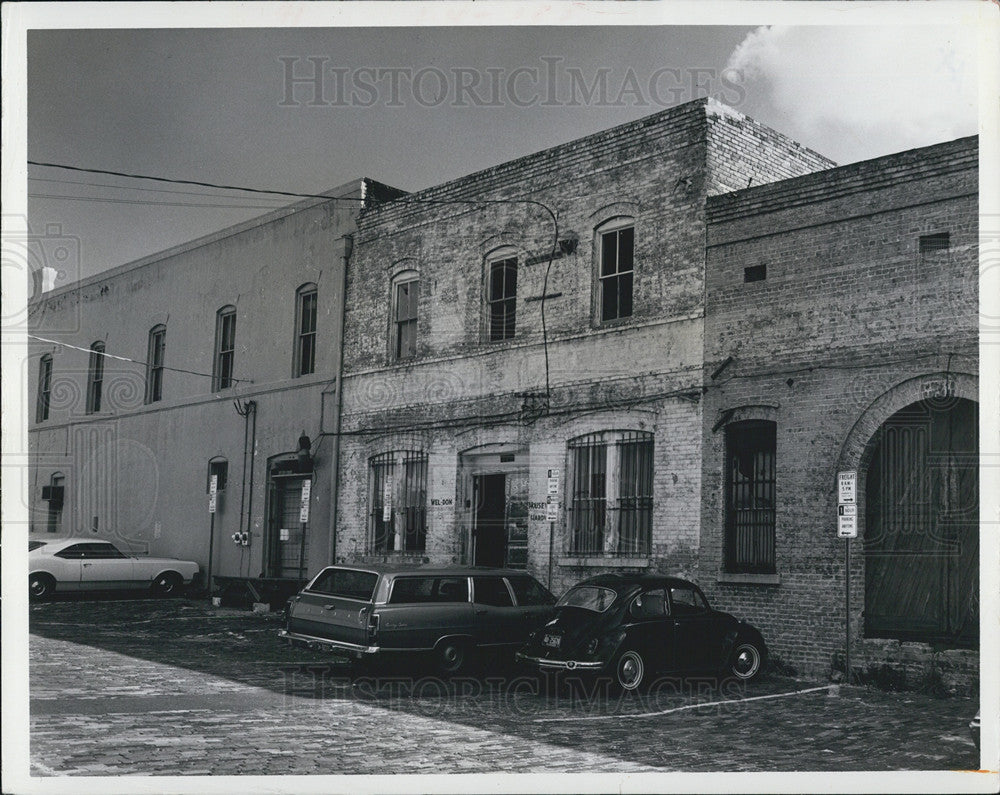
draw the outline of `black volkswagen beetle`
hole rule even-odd
[[[627,692],[638,688],[656,673],[714,672],[749,681],[759,674],[766,663],[767,648],[758,629],[724,612],[713,610],[697,585],[677,577],[642,575],[604,574],[584,580],[568,590],[557,602],[555,618],[534,633],[516,655],[520,662],[543,671],[565,670],[611,675],[618,686]]]

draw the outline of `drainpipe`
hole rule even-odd
[[[353,235],[346,234],[342,237],[343,243],[342,266],[340,289],[339,324],[337,330],[338,344],[336,345],[338,353],[336,386],[334,396],[333,448],[331,455],[331,487],[330,530],[328,548],[328,559],[331,564],[336,563],[336,538],[339,513],[339,485],[342,415],[341,407],[343,390],[342,385],[344,369],[343,365],[345,344],[347,279],[348,268],[353,249]]]

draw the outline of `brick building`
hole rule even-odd
[[[719,103],[700,100],[420,192],[362,213],[348,277],[344,367],[342,469],[336,557],[341,560],[400,558],[422,561],[524,566],[557,591],[593,572],[620,569],[661,570],[697,576],[701,517],[702,370],[705,275],[705,197],[831,167],[830,161]]]
[[[852,648],[859,666],[899,663],[915,678],[936,671],[953,679],[976,669],[978,634],[978,147],[973,137],[710,198],[707,203],[704,432],[701,584],[725,607],[751,616],[781,656],[798,667],[822,667],[844,650],[846,540],[838,538],[837,472],[858,472],[857,533],[851,567]],[[943,653],[928,656],[932,644]]]

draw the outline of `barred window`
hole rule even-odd
[[[91,352],[88,373],[86,409],[87,414],[101,412],[104,361],[105,343],[101,341],[96,341],[90,347]]]
[[[507,257],[488,262],[489,342],[511,339],[515,336],[516,319],[517,257]]]
[[[213,392],[232,387],[235,344],[236,310],[234,306],[225,306],[217,312],[217,316],[213,382]]]
[[[428,458],[426,453],[419,451],[393,451],[374,456],[369,462],[369,504],[371,508],[369,527],[369,551],[375,553],[402,551],[421,551],[425,549],[426,535],[426,490]]]
[[[568,517],[570,554],[649,555],[651,548],[653,457],[653,433],[637,431],[606,431],[580,437],[569,442],[571,491]]]
[[[739,573],[772,573],[776,572],[775,549],[775,474],[776,424],[772,421],[755,420],[729,424],[726,429],[725,518],[725,563],[727,571]]]

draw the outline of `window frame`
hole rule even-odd
[[[408,271],[393,279],[391,302],[392,311],[391,320],[391,360],[397,362],[410,360],[417,358],[418,352],[420,277],[415,271]],[[400,292],[403,287],[407,288],[407,295],[406,306],[412,308],[412,316],[401,318],[401,309]],[[403,351],[403,341],[404,323],[406,328],[412,328],[412,338],[408,353]],[[411,296],[409,291],[415,287],[415,294]]]
[[[388,554],[426,551],[428,500],[427,489],[429,457],[425,451],[413,449],[387,451],[368,458],[368,489],[367,551],[372,554]],[[387,476],[391,476],[393,505],[388,522],[384,519],[385,509],[384,497]],[[405,514],[405,526],[400,529],[396,527],[397,515],[401,513]],[[410,498],[415,495],[416,499],[410,505]],[[397,480],[397,473],[401,474],[401,480]],[[401,543],[397,549],[397,538]]]
[[[490,253],[485,260],[485,341],[490,343],[503,342],[515,339],[517,332],[516,324],[517,318],[517,282],[519,267],[517,252],[510,248],[503,248]],[[503,268],[503,274],[501,278],[502,294],[498,297],[495,293],[494,269]],[[499,314],[499,326],[495,325]],[[508,274],[513,274],[509,279]]]
[[[106,348],[104,341],[97,340],[90,347],[90,357],[88,369],[88,376],[86,402],[86,414],[93,414],[101,411],[104,373],[104,355]]]
[[[316,370],[318,330],[318,285],[309,281],[296,289],[293,364],[293,379],[314,374]],[[311,318],[311,329],[306,328],[306,321]]]
[[[148,405],[163,400],[163,376],[165,365],[165,346],[166,324],[159,324],[150,329],[148,337],[146,372],[146,385],[144,403]]]
[[[747,419],[728,423],[725,429],[723,471],[723,568],[726,573],[739,574],[775,574],[777,570],[776,530],[777,508],[777,422],[769,419]],[[751,473],[747,475],[738,462],[748,455],[753,457]],[[765,512],[762,517],[751,516],[749,525],[742,523],[739,512]],[[754,436],[761,437],[767,436],[766,442],[747,446]],[[736,502],[749,500],[753,507],[737,507]]]
[[[219,309],[216,314],[216,324],[213,363],[212,391],[217,392],[232,387],[236,381],[233,376],[235,359],[235,338],[237,318],[236,306],[228,305]]]
[[[652,550],[652,520],[654,511],[655,437],[651,431],[621,429],[594,432],[573,438],[567,442],[568,462],[567,536],[566,543],[567,553],[575,556],[648,557]],[[580,466],[586,456],[586,467]]]
[[[635,316],[635,283],[636,219],[632,216],[616,216],[597,226],[594,231],[595,273],[594,318],[596,326],[605,326],[625,322]],[[614,272],[605,274],[605,240],[612,236],[616,239],[615,253],[616,259]],[[613,279],[616,285],[616,314],[611,317],[605,317],[606,289]],[[631,242],[630,261],[628,269],[621,269],[621,234],[626,231],[630,232]],[[625,315],[621,310],[622,283],[628,283],[627,297],[628,311]]]
[[[225,491],[228,481],[228,461],[225,457],[219,456],[209,460],[206,475],[206,494],[210,494],[211,484],[211,477],[214,473],[219,476],[217,482],[217,492],[221,492]]]
[[[40,357],[36,402],[36,423],[46,422],[49,418],[51,403],[51,388],[53,364],[53,356],[47,353]]]

